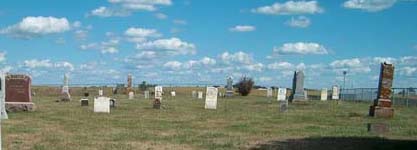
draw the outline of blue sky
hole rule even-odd
[[[125,82],[128,73],[133,74],[135,83],[143,81],[162,84],[225,84],[227,75],[231,75],[236,79],[244,75],[253,77],[258,85],[291,87],[293,70],[304,70],[306,77],[305,87],[310,88],[321,88],[342,83],[342,71],[348,71],[347,87],[376,87],[379,71],[379,63],[383,61],[394,63],[396,70],[394,85],[400,87],[417,87],[417,1],[411,0],[292,0],[229,0],[225,1],[199,0],[95,0],[83,1],[79,0],[67,1],[45,0],[32,1],[14,0],[1,0],[0,5],[0,72],[25,73],[32,75],[34,84],[60,84],[65,73],[70,75],[72,84],[88,84]]]

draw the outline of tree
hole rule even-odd
[[[245,96],[249,95],[252,89],[254,84],[255,84],[252,78],[251,78],[244,76],[244,78],[243,76],[237,84],[236,83],[238,92],[239,93],[243,96]]]
[[[148,88],[147,87],[146,81],[143,81],[139,86],[142,91],[144,91]]]

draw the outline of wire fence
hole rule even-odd
[[[377,96],[378,88],[355,88],[353,89],[342,89],[341,92],[340,96],[342,100],[348,101],[365,102],[371,102],[377,98]],[[417,88],[392,88],[391,101],[392,99],[393,105],[404,106],[417,106]]]

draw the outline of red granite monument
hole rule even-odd
[[[33,111],[34,109],[34,105],[32,101],[31,88],[31,77],[26,75],[11,74],[7,74],[5,80],[6,78],[6,99],[5,97],[6,105],[6,109],[8,112],[23,111]]]
[[[384,62],[384,63],[381,64],[381,68],[379,82],[377,97],[378,98],[374,100],[374,104],[370,107],[369,116],[385,118],[392,118],[394,115],[394,110],[392,107],[391,95],[392,93],[391,89],[392,87],[394,76],[394,68],[393,64],[388,64]]]

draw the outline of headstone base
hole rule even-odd
[[[288,110],[288,101],[279,101],[279,111],[282,112],[287,112]]]
[[[155,99],[153,104],[153,108],[156,109],[160,109],[161,105],[161,101],[159,99]]]
[[[302,94],[295,94],[292,99],[292,102],[306,102],[307,100],[305,97],[304,93]]]
[[[71,101],[70,94],[68,93],[63,93],[60,100],[66,102]]]
[[[81,106],[88,106],[89,104],[88,99],[81,99],[80,102],[81,102]]]
[[[380,118],[393,118],[394,114],[394,109],[389,107],[372,106],[370,106],[369,115],[370,116]]]
[[[35,111],[36,108],[34,103],[30,102],[6,102],[5,107],[6,107],[6,111],[8,112],[12,112],[27,111]]]
[[[367,124],[368,132],[370,132],[376,134],[381,134],[388,133],[389,131],[389,126],[387,124],[383,123],[369,123]]]

